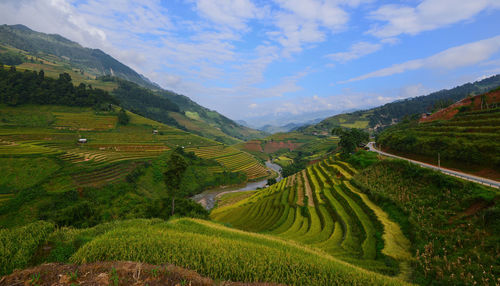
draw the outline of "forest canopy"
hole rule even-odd
[[[0,65],[0,103],[7,104],[13,106],[25,104],[52,104],[74,106],[99,106],[113,104],[118,104],[118,100],[104,90],[99,89],[95,89],[82,83],[77,86],[73,85],[71,77],[68,73],[64,73],[60,74],[58,79],[46,77],[42,69],[40,72],[32,71],[19,72],[13,67],[7,69]]]

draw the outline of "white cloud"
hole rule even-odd
[[[349,50],[345,52],[341,52],[330,54],[325,56],[335,61],[343,63],[360,58],[364,56],[375,52],[381,49],[382,45],[378,43],[359,42],[352,45]]]
[[[217,24],[223,25],[227,27],[238,29],[242,29],[246,28],[246,21],[253,18],[258,18],[263,16],[266,10],[257,8],[250,0],[196,0],[196,9],[205,17]]]
[[[253,103],[249,105],[249,108],[253,109],[258,107],[259,106],[255,103]]]
[[[388,76],[422,68],[439,69],[454,69],[477,64],[489,58],[500,50],[500,36],[496,36],[491,38],[450,48],[427,58],[417,59],[394,65],[350,79],[340,83],[352,82],[372,78]]]
[[[275,0],[276,4],[282,9],[277,11],[272,11],[272,18],[277,30],[268,33],[271,39],[277,41],[283,46],[285,55],[302,51],[304,45],[322,42],[326,39],[328,33],[334,33],[344,29],[349,19],[349,14],[339,6],[344,5],[353,6],[358,5],[360,1],[341,1],[311,0]]]
[[[0,18],[3,24],[23,24],[39,31],[43,31],[49,33],[58,33],[82,44],[101,47],[106,44],[107,36],[104,30],[98,28],[90,24],[85,18],[78,14],[68,2],[64,0],[8,0],[0,2]]]
[[[414,35],[424,31],[432,30],[452,24],[470,19],[486,9],[491,9],[500,8],[500,1],[496,0],[475,0],[469,1],[465,0],[424,0],[415,7],[391,4],[383,6],[370,14],[370,18],[384,23],[380,25],[376,25],[367,32],[381,38],[395,37],[404,34]]]

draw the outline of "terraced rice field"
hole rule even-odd
[[[376,143],[391,151],[398,152],[406,156],[420,156],[415,159],[433,164],[437,163],[435,159],[439,153],[444,167],[462,169],[467,172],[472,173],[476,171],[481,172],[481,169],[488,169],[492,171],[485,170],[481,176],[491,173],[490,178],[497,179],[499,174],[498,169],[500,162],[500,143],[500,107],[487,109],[459,112],[455,109],[443,109],[442,112],[449,111],[452,117],[433,121],[423,121],[417,124],[404,124],[398,125],[381,133]],[[476,102],[481,101],[476,98]],[[436,113],[438,116],[441,111]],[[500,92],[497,97],[500,98]]]
[[[397,224],[388,219],[388,215],[348,182],[356,170],[347,163],[328,158],[292,176],[285,178],[278,183],[260,191],[249,197],[231,205],[221,207],[213,210],[210,216],[215,220],[226,223],[243,230],[270,234],[317,248],[345,261],[370,270],[403,277],[409,277],[408,263],[411,259],[410,244]],[[387,262],[387,260],[397,261],[393,264]]]
[[[190,148],[186,148],[185,151],[189,152],[193,152],[199,157],[207,159],[213,159],[220,163],[224,167],[231,171],[241,171],[246,173],[249,180],[253,180],[264,177],[269,175],[267,168],[258,162],[249,154],[231,147],[226,147],[222,145],[213,145],[211,146],[203,146]]]
[[[220,162],[222,166],[210,166],[210,172],[237,171],[245,171],[250,179],[260,178],[267,175],[267,169],[249,154],[202,137],[153,121],[129,112],[130,122],[127,126],[117,125],[117,115],[112,112],[97,112],[89,108],[83,108],[59,106],[27,106],[17,107],[0,106],[0,159],[9,160],[49,160],[56,165],[49,170],[60,169],[56,173],[31,178],[29,174],[33,168],[19,169],[16,176],[25,179],[30,184],[2,185],[0,179],[0,193],[13,193],[36,184],[42,184],[48,192],[62,192],[84,187],[98,187],[123,180],[139,163],[149,161],[177,147],[185,147],[187,151],[193,151],[203,158],[211,158]],[[89,143],[81,144],[77,143],[78,138],[86,138]],[[153,134],[153,130],[158,130],[158,134]]]

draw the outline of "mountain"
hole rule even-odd
[[[319,120],[321,119],[309,121],[305,123],[289,123],[285,125],[279,126],[269,125],[265,125],[257,129],[268,133],[274,134],[272,133],[286,132],[290,132],[295,130],[305,125],[317,123],[322,120]]]
[[[6,64],[14,58],[14,64],[22,69],[33,70],[43,69],[47,76],[58,77],[60,73],[66,72],[71,75],[74,83],[83,83],[111,91],[121,102],[126,108],[131,109],[142,115],[150,118],[223,143],[232,144],[251,139],[260,138],[267,134],[241,125],[215,111],[202,107],[188,97],[171,91],[165,90],[142,75],[100,50],[86,48],[61,36],[36,32],[23,25],[0,25],[0,60]],[[173,108],[164,109],[160,106],[168,106]],[[178,106],[173,107],[172,103]],[[136,96],[141,93],[141,97]]]
[[[306,112],[304,113],[296,114],[289,112],[283,112],[244,118],[250,127],[262,130],[260,127],[267,125],[276,126],[283,126],[290,123],[300,124],[305,125],[309,125],[314,123],[312,121],[320,122],[323,119],[339,113],[339,111],[331,110],[324,110],[320,111]],[[343,110],[342,112],[348,112]]]
[[[146,78],[102,51],[98,49],[92,49],[86,48],[57,34],[46,34],[36,32],[23,25],[2,25],[0,28],[0,43],[6,44],[34,55],[42,56],[43,55],[54,55],[58,57],[65,58],[74,67],[85,71],[95,76],[106,75],[112,75],[152,88],[160,88],[151,82]]]
[[[351,128],[361,128],[375,131],[384,128],[402,120],[406,116],[425,113],[447,106],[470,95],[475,95],[487,92],[500,86],[500,75],[496,75],[479,81],[469,83],[450,89],[446,89],[423,96],[399,100],[377,107],[371,109],[340,114],[325,119],[319,123],[304,128],[300,128],[300,131],[308,133],[322,133],[329,132],[334,126],[341,126]]]

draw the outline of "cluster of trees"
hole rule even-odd
[[[307,162],[309,162],[305,159],[305,155],[304,153],[299,151],[296,158],[295,157],[293,163],[285,166],[282,166],[281,173],[282,177],[287,177],[296,173],[299,172],[307,167]]]
[[[53,79],[45,76],[43,70],[39,72],[31,71],[26,71],[22,72],[16,71],[15,67],[11,67],[8,70],[0,65],[0,103],[7,104],[13,106],[24,104],[53,104],[73,106],[100,106],[112,104],[118,104],[117,100],[107,92],[100,89],[95,89],[82,83],[76,87],[72,83],[70,75],[66,73],[60,74],[59,79]]]
[[[104,77],[102,78],[108,81],[114,81],[118,83],[118,87],[113,91],[113,95],[121,102],[123,107],[136,113],[148,118],[183,129],[176,120],[169,116],[168,111],[179,112],[180,110],[177,104],[174,103],[167,98],[166,97],[157,95],[149,89],[144,88],[135,83],[112,77]]]
[[[353,153],[356,149],[369,141],[369,134],[361,129],[354,128],[350,129],[339,127],[337,127],[332,130],[332,134],[339,136],[340,140],[338,144],[341,149],[342,154],[346,155]]]
[[[207,172],[206,167],[210,166],[219,165],[216,161],[203,159],[197,156],[192,152],[185,153],[183,149],[179,147],[173,151],[166,165],[166,171],[162,174],[167,191],[168,197],[172,199],[171,211],[173,216],[175,209],[175,202],[177,198],[185,198],[199,193],[208,188],[223,185],[228,185],[240,183],[246,180],[246,174],[239,172],[225,172],[213,174]]]
[[[9,65],[19,65],[26,61],[26,57],[23,55],[10,52],[2,52],[4,53],[0,53],[0,65],[4,65],[2,64]]]

